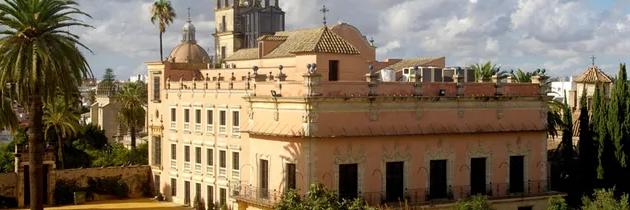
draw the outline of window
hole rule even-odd
[[[238,135],[240,131],[240,112],[238,111],[232,111],[232,132],[234,135]]]
[[[430,184],[429,182],[430,188],[430,198],[434,199],[439,198],[447,198],[447,160],[431,160],[430,163]]]
[[[190,146],[185,146],[184,148],[185,162],[190,162]]]
[[[161,138],[159,137],[153,137],[153,164],[158,166],[161,165]]]
[[[470,168],[470,179],[471,195],[480,194],[484,195],[487,193],[486,190],[486,158],[473,158],[471,159]]]
[[[190,181],[184,181],[184,204],[188,205],[189,203],[190,205],[190,196],[191,198],[190,192],[191,188],[190,187]]]
[[[153,100],[156,101],[160,101],[160,78],[159,76],[155,76],[153,79]]]
[[[173,178],[171,180],[171,194],[174,198],[176,196],[177,192],[177,180]]]
[[[259,164],[260,169],[259,172],[259,179],[260,193],[260,197],[263,198],[268,198],[269,182],[268,160],[260,159]]]
[[[239,162],[239,153],[237,152],[232,152],[232,169],[234,170],[238,170],[240,169]]]
[[[227,190],[224,188],[220,188],[220,206],[222,206],[226,204],[226,202]]]
[[[338,70],[339,65],[339,61],[337,60],[330,60],[329,63],[329,81],[338,81],[339,79],[339,68]]]
[[[201,195],[201,183],[196,183],[195,186],[195,196],[200,202],[202,198]]]
[[[220,160],[219,167],[224,168],[226,168],[226,151],[220,151],[220,156],[219,154],[220,158],[219,156]]]
[[[212,132],[213,130],[213,119],[214,121],[213,114],[213,110],[207,110],[207,130],[208,132]]]
[[[175,144],[171,144],[171,158],[172,160],[176,160],[177,158],[176,159],[177,153],[177,145]]]
[[[286,163],[286,177],[287,189],[296,189],[296,165],[292,163],[288,163],[287,165]]]
[[[213,166],[214,157],[212,156],[214,156],[213,149],[207,149],[207,162],[208,166]]]
[[[171,108],[171,116],[170,114],[171,120],[171,128],[174,129],[176,128],[176,108]]]
[[[524,156],[510,156],[509,168],[509,192],[512,193],[520,193],[524,192]]]
[[[533,206],[520,206],[522,207],[518,207],[517,210],[532,210],[533,208]]]
[[[201,162],[201,149],[200,147],[196,147],[195,150],[196,162],[197,164],[201,164],[202,160]]]
[[[214,204],[214,190],[213,186],[207,186],[207,203],[210,204]]]
[[[189,109],[185,109],[184,112],[184,129],[190,129],[190,124],[189,126],[190,120],[190,111]]]
[[[346,199],[355,199],[358,195],[358,164],[340,164],[339,167],[339,197]]]
[[[201,131],[201,111],[200,109],[196,109],[195,112],[195,130],[197,131]]]
[[[219,126],[220,124],[219,131],[221,133],[225,133],[226,129],[226,112],[225,110],[221,110],[220,113]]]

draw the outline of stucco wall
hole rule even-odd
[[[66,181],[75,181],[79,186],[86,187],[88,184],[88,178],[103,178],[108,177],[121,176],[121,179],[129,186],[129,197],[134,198],[143,197],[144,188],[151,185],[150,166],[129,166],[127,167],[119,167],[99,168],[77,169],[58,170],[56,173],[57,181],[63,180]]]

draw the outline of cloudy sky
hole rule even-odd
[[[553,75],[558,76],[577,74],[590,64],[591,55],[597,56],[596,62],[608,72],[615,72],[619,62],[630,62],[630,1],[626,0],[280,0],[281,6],[287,13],[286,20],[288,30],[321,25],[321,15],[318,11],[324,1],[331,11],[328,18],[331,23],[341,21],[356,25],[366,36],[375,39],[379,59],[436,56],[447,56],[447,66],[461,66],[491,60],[506,69],[520,68],[529,69],[544,67]],[[94,17],[88,21],[95,29],[71,29],[82,37],[82,41],[93,50],[93,54],[86,54],[96,76],[100,78],[105,68],[113,68],[121,80],[145,71],[144,61],[159,60],[159,45],[157,28],[149,22],[149,13],[152,0],[78,0],[82,9]],[[211,30],[214,26],[213,8],[215,0],[172,0],[179,17],[167,30],[164,41],[164,52],[167,56],[173,46],[179,43],[181,27],[186,19],[187,8],[192,7],[192,19],[197,28],[197,38],[200,44],[212,52]]]

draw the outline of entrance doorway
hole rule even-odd
[[[358,164],[340,164],[339,167],[339,195],[341,198],[352,199],[356,198],[358,195]]]
[[[434,199],[447,198],[447,160],[430,160],[430,198]]]
[[[404,182],[404,176],[403,178],[404,170],[404,162],[387,162],[386,165],[386,201],[391,202],[399,201],[403,200]]]

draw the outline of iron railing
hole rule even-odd
[[[279,202],[282,196],[282,192],[276,190],[272,190],[267,188],[259,188],[249,185],[244,185],[239,187],[233,191],[233,195],[237,200],[266,207],[272,207]]]

